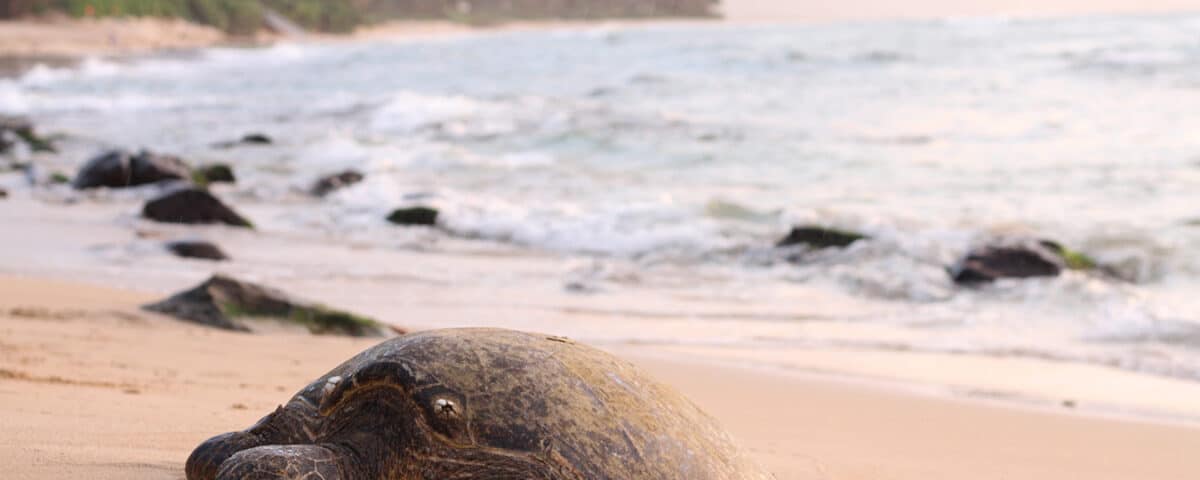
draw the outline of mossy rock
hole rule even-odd
[[[1002,278],[1011,278],[1015,279],[1058,276],[1065,270],[1090,271],[1100,269],[1100,264],[1089,255],[1067,248],[1054,240],[1023,238],[999,238],[969,251],[966,256],[947,271],[954,281],[961,285],[972,285],[989,283]]]
[[[317,304],[299,301],[278,290],[216,274],[199,286],[172,296],[162,301],[145,306],[146,310],[167,314],[186,321],[233,331],[251,332],[271,330],[270,323],[301,328],[313,334],[361,337],[385,337],[395,330],[373,319]]]

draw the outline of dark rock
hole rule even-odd
[[[251,133],[242,137],[241,142],[247,144],[272,144],[273,140],[268,136],[264,134],[258,133]]]
[[[162,301],[144,306],[146,310],[165,314],[187,321],[228,330],[250,332],[263,329],[269,321],[302,327],[314,334],[326,334],[362,337],[378,337],[388,335],[390,328],[372,319],[293,299],[281,291],[220,275],[215,275],[197,287],[174,295]]]
[[[206,190],[195,188],[185,188],[170,192],[146,203],[142,213],[145,218],[156,221],[167,223],[197,224],[220,223],[236,226],[254,228],[251,223],[222,202]]]
[[[163,181],[192,179],[191,169],[178,157],[156,154],[144,150],[135,155],[123,150],[111,150],[91,159],[82,167],[76,176],[73,185],[77,189],[85,189],[103,187],[118,188],[149,184]]]
[[[1059,275],[1068,265],[1062,254],[1063,249],[1057,243],[1043,240],[1017,239],[1000,240],[973,250],[949,272],[956,283],[966,285],[985,283],[1002,278],[1018,278],[1051,277]]]
[[[408,226],[435,226],[439,213],[436,209],[425,207],[413,207],[411,208],[403,208],[394,210],[386,219],[393,224]]]
[[[0,188],[0,199],[4,199],[8,197],[8,193],[6,189]]]
[[[229,258],[218,246],[210,242],[202,241],[178,241],[166,244],[167,249],[179,257],[219,261],[228,260]]]
[[[323,197],[335,191],[355,184],[360,182],[364,179],[364,175],[358,171],[350,170],[342,172],[324,177],[318,180],[310,190],[312,194],[319,197]]]
[[[0,153],[4,153],[10,150],[19,142],[25,143],[33,152],[57,152],[50,140],[37,134],[32,123],[27,119],[19,117],[0,116]]]
[[[213,147],[227,149],[236,147],[240,145],[269,145],[274,143],[272,138],[262,133],[250,133],[245,135],[240,139],[236,141],[224,141],[213,144]]]
[[[214,183],[236,183],[236,178],[231,167],[226,164],[211,164],[197,168],[194,172],[192,176],[194,183],[201,185],[206,185]]]
[[[777,242],[776,247],[785,247],[797,245],[806,245],[815,249],[820,249],[832,247],[846,247],[860,240],[869,238],[861,234],[833,229],[809,226],[794,227],[787,236]]]

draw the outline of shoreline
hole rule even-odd
[[[155,295],[75,283],[0,275],[0,290],[14,294],[0,299],[0,316],[5,334],[0,347],[0,397],[7,407],[0,417],[13,433],[0,443],[0,457],[27,459],[8,471],[14,479],[84,477],[138,479],[179,478],[187,452],[205,438],[225,431],[245,428],[311,379],[376,341],[301,335],[249,335],[209,329],[144,312],[137,307]],[[1188,479],[1200,466],[1200,459],[1190,454],[1200,443],[1200,430],[1194,426],[998,405],[967,399],[942,398],[840,380],[780,374],[678,358],[666,358],[635,349],[603,347],[635,363],[683,393],[720,420],[757,460],[782,479],[881,478],[901,480],[940,478],[989,478],[1058,479],[1065,473],[1099,479],[1141,478]],[[769,400],[767,404],[746,408],[750,400]]]
[[[305,298],[376,317],[408,330],[483,325],[546,332],[637,355],[757,371],[767,374],[838,381],[936,397],[1050,411],[1194,426],[1200,425],[1200,382],[1086,363],[1019,357],[996,357],[780,344],[776,346],[749,341],[757,335],[778,335],[782,338],[816,338],[853,333],[854,325],[822,318],[843,318],[851,300],[791,285],[773,293],[787,301],[765,299],[764,307],[696,303],[685,295],[648,286],[593,296],[573,293],[563,287],[562,269],[573,262],[570,257],[511,245],[481,244],[462,239],[444,238],[435,250],[404,248],[386,243],[329,241],[324,237],[305,237],[274,230],[271,224],[251,233],[220,227],[174,226],[136,220],[129,200],[111,199],[86,207],[16,190],[0,204],[0,219],[23,226],[22,235],[0,239],[0,274],[118,289],[143,295],[163,297],[193,286],[216,272],[276,287]],[[158,250],[157,243],[175,238],[216,238],[238,260],[219,264],[180,260]],[[275,218],[290,206],[237,205],[252,218]],[[777,314],[806,312],[806,321],[778,321]]]

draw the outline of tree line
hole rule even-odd
[[[133,16],[151,16],[181,18],[216,27],[234,34],[253,33],[263,27],[263,15],[266,8],[276,11],[308,29],[331,32],[345,32],[365,23],[394,19],[445,19],[470,23],[486,23],[525,19],[591,19],[614,18],[689,17],[714,17],[717,0],[0,0],[0,18],[12,18],[58,12],[77,17]]]

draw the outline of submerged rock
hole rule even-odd
[[[144,306],[146,310],[166,314],[186,321],[228,330],[251,332],[271,329],[270,322],[304,328],[311,333],[363,337],[383,337],[394,331],[385,325],[372,319],[314,304],[299,301],[278,290],[220,275],[215,275],[197,287],[174,295],[162,301]]]
[[[226,164],[219,163],[202,166],[198,168],[192,173],[192,181],[198,185],[206,185],[214,183],[236,183],[236,178],[231,167]]]
[[[264,134],[260,133],[251,133],[243,136],[240,143],[249,144],[258,144],[262,145],[269,144],[274,144],[273,140],[268,136]]]
[[[362,181],[366,177],[361,173],[354,170],[349,170],[323,177],[316,182],[310,190],[314,196],[323,197],[337,190],[353,185]]]
[[[142,214],[146,219],[167,223],[198,224],[223,223],[228,225],[253,228],[251,223],[206,190],[195,188],[186,188],[173,191],[150,201],[143,208]]]
[[[218,246],[210,242],[204,241],[177,241],[166,244],[166,248],[178,257],[218,261],[228,260],[229,258]]]
[[[973,249],[956,265],[949,272],[955,282],[961,285],[967,285],[991,282],[1003,278],[1029,278],[1058,276],[1065,269],[1090,270],[1098,266],[1092,259],[1081,253],[1070,250],[1051,240],[1023,238],[1025,239],[997,239],[986,245]]]
[[[8,197],[8,193],[6,189],[0,188],[0,199],[5,199]]]
[[[427,207],[413,207],[411,208],[403,208],[394,210],[386,219],[393,224],[408,226],[435,226],[439,215],[438,210]]]
[[[233,148],[240,145],[269,145],[274,143],[272,138],[262,133],[250,133],[235,141],[225,141],[216,143],[211,146],[217,148]]]
[[[89,160],[76,175],[72,186],[77,189],[86,189],[103,187],[118,188],[135,186],[173,180],[190,180],[192,176],[191,169],[178,157],[157,154],[144,150],[136,154],[120,149],[105,152]]]
[[[0,115],[0,153],[6,153],[20,142],[26,144],[31,151],[38,152],[56,152],[52,142],[47,138],[38,135],[31,121],[25,118]]]
[[[846,247],[858,241],[870,238],[862,234],[828,228],[811,226],[801,226],[792,228],[789,234],[777,242],[776,247],[785,247],[797,245],[806,245],[815,249],[820,249],[834,247]]]

